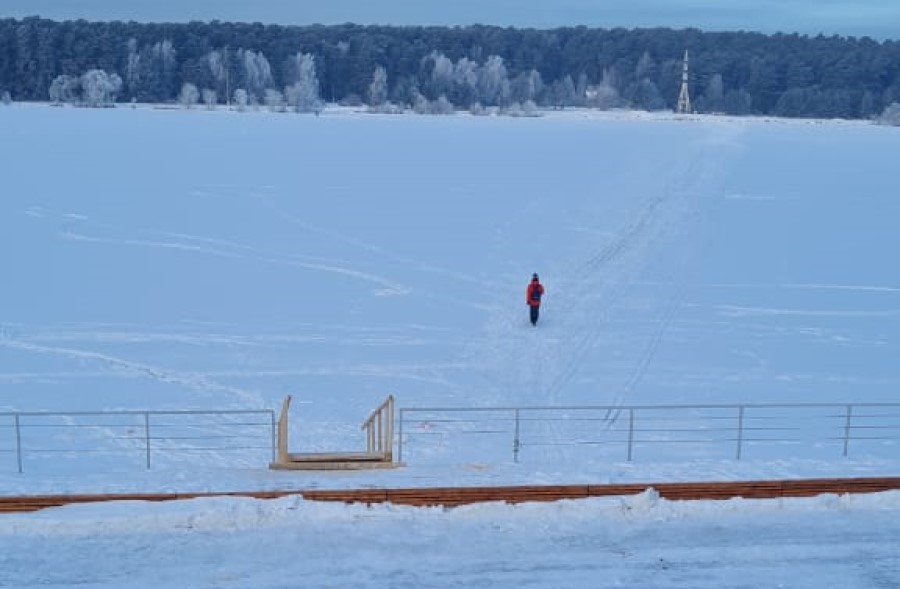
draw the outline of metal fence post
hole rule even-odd
[[[151,453],[150,444],[150,416],[149,412],[144,412],[144,427],[146,450],[146,466],[147,470],[150,470],[150,451]]]
[[[742,453],[743,430],[744,418],[744,411],[745,409],[743,405],[738,407],[738,416],[737,437],[736,460],[740,460]]]
[[[514,411],[514,439],[513,443],[514,463],[518,463],[518,455],[520,447],[520,419],[519,410],[517,407]]]
[[[398,411],[399,416],[398,433],[398,456],[397,458],[398,462],[402,462],[403,458],[403,435],[404,413],[404,409],[400,408]]]
[[[848,452],[850,436],[851,427],[852,405],[848,404],[846,408],[846,416],[844,432],[844,442],[843,455],[845,458],[848,456]]]
[[[20,417],[17,413],[15,416],[16,448],[18,468],[18,472],[19,474],[23,473],[23,464],[21,444],[21,438]]]
[[[274,463],[277,459],[277,439],[276,435],[277,427],[275,416],[275,412],[272,410],[269,411],[270,419],[270,427],[271,449],[271,458]]]
[[[634,430],[634,408],[629,408],[629,429],[628,436],[627,459],[628,462],[632,461],[633,452]]]

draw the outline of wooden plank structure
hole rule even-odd
[[[402,465],[393,461],[394,411],[394,399],[391,394],[366,418],[361,427],[366,436],[366,451],[318,452],[302,453],[290,452],[288,448],[288,418],[291,396],[287,395],[284,399],[277,427],[277,458],[269,465],[271,469],[286,470],[353,470],[397,467]]]
[[[166,501],[218,496],[247,497],[270,499],[299,494],[304,500],[368,504],[389,503],[398,505],[451,507],[480,502],[495,502],[516,503],[582,499],[594,497],[623,496],[638,494],[653,488],[662,497],[669,500],[725,500],[734,498],[761,499],[811,497],[823,494],[853,494],[900,490],[900,477],[880,477],[876,478],[851,478],[716,482],[644,483],[583,485],[545,485],[490,487],[455,487],[261,491],[246,492],[76,495],[13,496],[0,497],[0,513],[27,512],[69,504],[109,501]]]

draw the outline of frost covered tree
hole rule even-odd
[[[425,87],[425,89],[429,96],[435,98],[452,92],[454,85],[454,65],[452,61],[441,53],[434,50],[432,53],[422,59],[422,67],[426,69],[430,68],[430,75]]]
[[[549,90],[549,103],[556,108],[561,109],[567,106],[573,106],[580,103],[577,94],[575,83],[570,75],[566,75],[563,79],[554,81]]]
[[[886,107],[885,109],[877,120],[878,124],[893,126],[900,126],[900,103],[895,102]]]
[[[377,66],[373,74],[373,79],[368,89],[369,99],[369,106],[377,108],[386,104],[388,91],[387,84],[387,74],[385,68],[381,66]]]
[[[601,110],[608,110],[619,105],[619,95],[615,89],[605,84],[589,87],[585,92],[585,104],[589,107]]]
[[[492,55],[479,70],[479,76],[478,85],[480,97],[485,104],[491,104],[500,106],[504,106],[508,104],[510,96],[510,86],[507,71],[502,57]]]
[[[126,75],[124,80],[128,94],[131,98],[136,98],[139,87],[140,79],[140,54],[138,50],[138,44],[136,39],[132,38],[127,42],[127,54],[125,70]]]
[[[476,62],[464,57],[456,62],[453,73],[454,81],[454,88],[451,101],[458,105],[471,105],[478,101],[478,65]]]
[[[622,105],[622,101],[616,88],[616,80],[614,72],[609,69],[605,69],[603,73],[603,77],[600,84],[595,86],[589,86],[585,91],[585,104],[590,107],[602,110],[606,110],[618,107]]]
[[[430,109],[430,103],[426,97],[420,93],[416,92],[413,98],[412,103],[412,107],[413,111],[417,114],[428,114]]]
[[[248,94],[254,102],[258,99],[262,97],[266,88],[272,87],[273,83],[273,77],[271,72],[271,68],[268,61],[262,52],[257,53],[251,50],[238,50],[238,56],[243,68],[243,77],[244,87]]]
[[[655,79],[657,75],[657,66],[655,62],[648,52],[646,50],[637,63],[635,70],[635,79],[639,81],[646,78]]]
[[[99,69],[92,69],[87,72],[81,77],[82,99],[84,105],[91,107],[99,107],[112,106],[123,84],[121,78],[115,73],[111,74]]]
[[[710,79],[708,83],[705,95],[706,101],[706,108],[708,112],[719,113],[724,112],[725,104],[725,94],[723,77],[719,74],[714,74]]]
[[[154,44],[143,52],[139,59],[139,69],[140,73],[139,82],[146,99],[168,101],[174,98],[177,91],[177,81],[178,65],[176,51],[171,41],[165,40]]]
[[[513,100],[524,103],[529,101],[536,102],[543,92],[544,86],[540,73],[534,69],[522,73],[510,84],[511,97]]]
[[[12,105],[12,100],[11,95],[9,91],[2,91],[0,94],[0,102],[6,106]]]
[[[64,74],[58,76],[53,80],[49,89],[49,97],[54,105],[59,105],[67,103],[73,103],[77,101],[81,90],[81,83],[80,78]]]
[[[514,102],[506,108],[503,112],[505,115],[513,117],[532,117],[541,116],[537,106],[534,102],[529,100],[523,103]]]
[[[247,91],[243,89],[235,89],[233,100],[236,106],[238,111],[242,112],[246,110],[249,100]]]
[[[212,78],[216,83],[215,91],[217,95],[221,92],[226,97],[226,101],[230,104],[231,96],[229,84],[230,78],[228,68],[227,49],[222,51],[214,50],[207,54],[206,61],[208,67]]]
[[[455,113],[455,106],[448,100],[446,96],[442,95],[438,97],[438,99],[432,102],[430,110],[431,114],[447,115]]]
[[[184,83],[179,96],[179,101],[186,109],[190,109],[199,101],[199,92],[196,86],[191,83]]]
[[[203,89],[201,93],[202,99],[207,108],[211,110],[214,108],[217,103],[217,95],[216,90],[207,89]]]
[[[321,101],[319,91],[319,83],[316,72],[315,60],[313,54],[297,53],[290,61],[289,67],[292,84],[285,89],[285,96],[288,104],[297,112],[318,112],[321,108]]]
[[[665,102],[656,84],[648,78],[643,78],[635,87],[631,98],[633,106],[639,109],[650,111],[662,110],[666,108]]]
[[[266,89],[264,99],[264,104],[273,112],[284,112],[285,106],[284,96],[279,90],[271,89]]]
[[[433,101],[429,101],[428,98],[420,93],[416,93],[414,97],[412,106],[415,113],[420,114],[431,114],[442,115],[453,114],[455,111],[455,107],[446,97],[442,95]]]

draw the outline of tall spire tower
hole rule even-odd
[[[682,83],[678,100],[676,112],[681,113],[691,113],[691,105],[688,86],[688,50],[685,50],[684,57],[683,66]]]

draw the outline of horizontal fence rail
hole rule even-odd
[[[254,410],[192,411],[177,411],[28,412],[0,412],[0,465],[10,466],[22,473],[28,464],[52,463],[51,470],[58,471],[64,462],[90,457],[98,467],[113,468],[124,466],[149,468],[156,463],[208,463],[244,455],[251,464],[273,459],[275,454],[275,418],[273,410]]]
[[[900,403],[855,403],[851,404],[767,404],[522,407],[400,408],[398,419],[398,460],[410,463],[416,461],[464,460],[548,459],[577,448],[580,456],[590,454],[603,459],[632,461],[642,453],[659,458],[747,458],[781,458],[801,448],[805,457],[813,453],[828,458],[851,455],[851,451],[893,454],[900,443]]]

